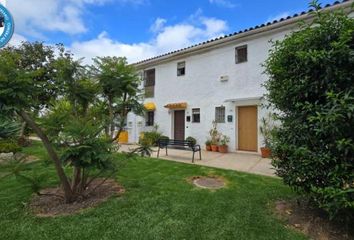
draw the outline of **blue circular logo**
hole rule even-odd
[[[4,47],[10,40],[14,32],[14,22],[12,16],[8,10],[1,4],[0,5],[0,48]]]

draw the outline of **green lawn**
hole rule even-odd
[[[153,159],[137,159],[128,161],[116,176],[117,181],[126,188],[126,192],[122,197],[114,198],[94,209],[90,209],[79,214],[67,217],[49,218],[38,218],[31,215],[25,206],[31,195],[30,190],[20,184],[12,177],[0,181],[0,238],[8,240],[13,239],[38,239],[121,239],[125,240],[136,239],[238,239],[307,239],[300,234],[286,228],[282,222],[272,215],[271,206],[274,201],[281,198],[292,198],[294,194],[277,179],[229,171]],[[214,192],[196,188],[186,181],[188,177],[209,174],[222,176],[229,181],[228,187]],[[52,177],[49,184],[53,185],[57,184],[52,165],[47,165],[42,161],[29,164],[29,169],[33,168],[39,172],[47,171]],[[24,151],[46,160],[46,155],[38,143]],[[122,161],[123,156],[117,154],[117,161]],[[4,167],[0,171],[5,172]]]

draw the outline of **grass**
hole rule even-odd
[[[53,239],[168,239],[273,239],[307,239],[302,235],[285,227],[283,223],[272,214],[271,207],[275,200],[282,198],[290,198],[295,195],[277,179],[235,172],[172,162],[162,160],[137,158],[128,161],[115,177],[126,189],[126,193],[122,197],[113,198],[94,209],[88,209],[79,214],[71,216],[54,218],[38,218],[31,215],[26,206],[31,196],[30,189],[16,181],[12,176],[0,181],[0,229],[1,239],[24,239],[28,240]],[[190,177],[200,175],[219,175],[228,180],[228,187],[224,189],[213,191],[195,188],[186,180]],[[30,164],[27,171],[47,172],[51,177],[48,185],[56,185],[57,181],[52,165],[45,164],[47,157],[40,143],[24,150],[24,152],[38,156],[42,161]],[[117,161],[123,161],[124,155],[117,155]]]

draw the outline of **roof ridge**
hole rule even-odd
[[[174,54],[175,53],[182,52],[195,47],[203,45],[223,39],[231,37],[257,29],[258,29],[275,24],[281,22],[291,19],[314,12],[314,9],[309,9],[309,10],[296,13],[291,16],[268,22],[248,28],[241,30],[222,36],[206,40],[206,41],[202,42],[183,48],[169,52],[165,53],[149,58],[133,63],[133,65],[136,65],[144,63],[163,57]],[[352,0],[338,0],[330,4],[326,4],[324,7],[320,7],[320,9],[324,9],[340,4],[351,1]]]

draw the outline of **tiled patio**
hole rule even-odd
[[[260,155],[251,153],[229,153],[225,154],[214,152],[202,151],[202,160],[199,160],[199,155],[200,154],[196,153],[195,158],[195,162],[194,164],[199,165],[212,167],[225,169],[234,170],[256,174],[268,176],[275,176],[274,172],[275,172],[271,165],[271,160],[261,158]],[[172,161],[181,162],[189,164],[193,164],[191,161],[192,157],[192,152],[190,151],[177,150],[173,149],[168,149],[168,156],[165,155],[165,150],[160,150],[160,159],[170,160]],[[129,152],[131,148],[132,150],[138,146],[130,145],[121,145],[120,151]],[[153,157],[157,157],[157,147],[155,152],[153,153]]]

